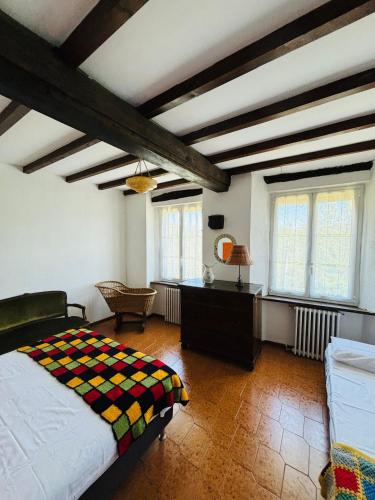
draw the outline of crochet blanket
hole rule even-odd
[[[188,404],[188,395],[178,375],[161,361],[87,329],[70,330],[48,337],[41,342],[19,348],[19,352],[25,353],[43,367],[60,382],[76,392],[92,409],[112,427],[114,437],[117,443],[118,454],[122,455],[129,447],[133,441],[142,435],[151,418],[165,408],[170,407],[175,403]]]
[[[323,497],[330,500],[371,500],[375,499],[375,460],[359,451],[343,444],[337,443],[333,443],[331,450],[331,460],[323,470],[319,479],[321,486],[321,492]]]

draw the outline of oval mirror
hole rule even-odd
[[[232,235],[228,234],[220,234],[216,239],[214,245],[214,253],[215,257],[219,262],[224,263],[228,260],[231,255],[232,250],[233,246],[237,244],[235,239]]]

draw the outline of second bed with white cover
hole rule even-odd
[[[375,458],[375,373],[354,367],[334,359],[335,352],[345,351],[365,357],[375,358],[375,346],[349,340],[337,338],[332,338],[325,355],[326,367],[327,400],[330,414],[330,435],[331,443],[336,442],[347,444]]]

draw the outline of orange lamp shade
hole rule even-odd
[[[248,266],[253,264],[253,262],[249,254],[249,253],[248,249],[246,245],[233,245],[233,247],[232,252],[230,257],[227,261],[226,264],[231,265],[239,265]]]

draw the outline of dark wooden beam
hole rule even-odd
[[[213,163],[219,163],[249,156],[265,152],[273,151],[284,147],[303,143],[320,138],[338,135],[349,132],[357,131],[375,126],[375,113],[358,117],[304,131],[268,140],[242,147],[237,148],[220,153],[206,156]]]
[[[30,111],[27,107],[12,100],[7,106],[0,114],[0,136],[6,132],[22,118]]]
[[[255,163],[232,168],[225,170],[231,175],[235,175],[257,171],[276,167],[289,165],[333,157],[348,154],[373,150],[375,150],[375,140],[365,141],[336,147],[292,156],[265,161]]]
[[[333,82],[302,93],[297,95],[251,111],[200,129],[180,137],[183,142],[190,145],[194,144],[239,130],[263,123],[279,118],[326,103],[371,89],[375,87],[375,69],[372,68],[368,70]]]
[[[79,71],[71,68],[62,61],[50,44],[0,11],[0,94],[24,104],[52,118],[136,156],[186,179],[218,192],[229,190],[230,181],[228,174],[211,163],[195,150],[187,147],[171,133],[144,117],[130,105]]]
[[[129,176],[99,184],[97,186],[99,190],[103,190],[121,186],[125,185],[126,181],[128,178],[133,176],[134,174],[133,175],[129,175]],[[168,174],[167,170],[161,169],[153,169],[155,170],[150,170],[150,175],[153,177],[159,177]]]
[[[372,162],[362,162],[357,164],[333,167],[318,169],[314,170],[297,172],[280,174],[275,175],[265,176],[263,178],[266,184],[271,184],[275,183],[284,182],[294,181],[306,178],[312,178],[331,175],[335,175],[354,172],[370,170],[373,164]]]
[[[75,68],[81,64],[103,43],[116,31],[137,11],[148,1],[146,0],[100,0],[97,4],[81,22],[60,47],[56,49],[59,55],[69,64]],[[23,170],[26,173],[32,173],[53,163],[85,149],[101,141],[100,140],[85,136],[64,146],[41,158],[25,166]],[[13,101],[10,105],[13,109],[11,120],[8,120],[8,129],[30,111],[30,109]],[[0,136],[1,134],[1,124],[0,126]]]
[[[362,18],[375,12],[375,0],[332,0],[287,24],[253,43],[243,48],[188,79],[178,84],[142,105],[139,109],[145,116],[152,117],[168,110],[215,88],[299,48]]]
[[[65,180],[69,183],[74,182],[81,180],[109,171],[134,163],[138,161],[138,157],[131,155],[125,155],[116,159],[107,161],[97,165],[67,176]]]
[[[199,188],[197,189],[190,189],[174,191],[162,194],[157,196],[151,197],[151,201],[153,202],[157,202],[173,200],[184,198],[188,197],[201,195],[203,193],[203,189]]]
[[[59,48],[59,53],[64,60],[73,67],[78,67],[90,56],[148,1],[146,0],[100,0],[97,4],[74,30]]]
[[[79,138],[36,160],[23,167],[23,172],[28,174],[32,173],[53,163],[57,162],[66,158],[73,154],[77,153],[87,148],[100,142],[100,139],[95,139],[86,135]]]
[[[65,178],[66,182],[70,183],[85,179],[102,173],[134,163],[138,161],[138,157],[131,155],[126,155],[119,158],[107,161],[103,163],[78,172],[70,175]]]
[[[158,184],[158,186],[153,192],[155,191],[177,186],[187,184],[189,183],[189,181],[184,179],[178,179],[176,180],[170,181]],[[130,190],[123,191],[124,196],[135,195],[140,193],[138,193],[129,189]]]

